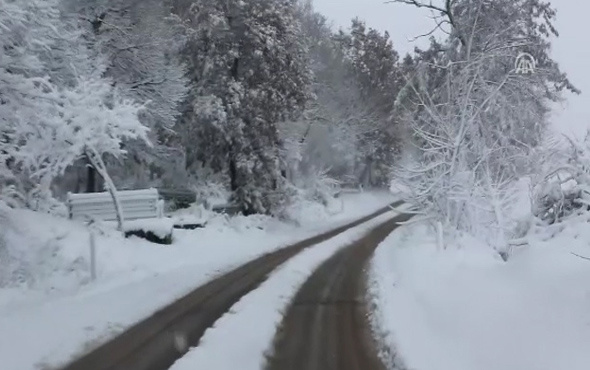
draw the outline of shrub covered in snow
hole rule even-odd
[[[288,201],[284,204],[280,214],[280,218],[292,221],[297,224],[313,219],[325,219],[333,215],[342,211],[342,202],[336,198],[340,190],[340,182],[332,178],[328,175],[328,170],[314,170],[301,178],[297,185],[290,185],[288,188],[289,194]]]
[[[583,208],[584,205],[580,202],[585,193],[580,189],[578,184],[574,180],[562,185],[560,178],[552,178],[540,185],[536,195],[534,213],[536,217],[551,224],[559,221],[577,211]]]
[[[312,172],[305,181],[305,186],[304,186],[306,197],[311,200],[319,201],[326,207],[333,198],[334,198],[340,189],[340,181],[330,177],[329,174],[329,169],[321,169]]]
[[[209,209],[213,206],[220,204],[226,204],[229,200],[231,195],[224,185],[223,182],[217,179],[207,179],[209,180],[201,181],[197,182],[193,187],[192,185],[192,190],[195,191],[197,201],[204,201],[204,206]]]
[[[590,133],[581,141],[569,139],[569,148],[554,151],[555,155],[544,175],[538,183],[534,190],[534,215],[540,219],[550,224],[561,221],[568,216],[588,211],[590,204]]]

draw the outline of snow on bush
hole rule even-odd
[[[337,195],[340,189],[340,181],[330,177],[329,174],[329,169],[320,169],[311,172],[309,176],[305,179],[304,188],[305,194],[307,199],[318,201],[322,203],[323,205],[328,206],[329,202]]]
[[[216,205],[227,204],[232,194],[227,190],[222,181],[209,180],[196,183],[192,188],[196,194],[196,199],[200,200],[204,200],[204,204],[206,208],[210,208]]]
[[[564,148],[555,148],[551,151],[552,155],[542,177],[538,182],[534,190],[534,214],[540,219],[550,224],[555,223],[572,216],[587,212],[590,207],[590,131],[583,140],[572,139],[568,138],[568,146]]]
[[[280,216],[285,219],[300,224],[316,220],[325,220],[343,211],[342,201],[337,198],[340,188],[340,182],[330,177],[327,169],[316,169],[308,171],[306,174],[301,175],[296,184],[289,187],[290,194],[289,201],[284,207]]]

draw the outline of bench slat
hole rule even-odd
[[[105,220],[112,219],[116,219],[116,212],[78,212],[72,214],[72,219],[80,219],[93,218]],[[152,218],[157,217],[155,210],[146,210],[142,211],[128,212],[123,212],[124,219]]]
[[[116,210],[110,193],[106,192],[98,193],[68,194],[68,205],[70,217],[74,219],[86,219],[93,218],[107,221],[116,220]],[[154,188],[150,189],[123,191],[118,191],[117,196],[121,205],[123,216],[126,219],[136,219],[153,218],[161,216],[160,211],[158,190]]]
[[[159,196],[158,190],[154,188],[149,189],[137,190],[125,190],[117,191],[118,197],[132,197],[136,196],[140,197]],[[110,197],[110,192],[98,192],[96,193],[69,193],[68,196],[72,199],[85,199]]]
[[[98,203],[94,203],[79,205],[81,204],[75,204],[71,205],[72,208],[77,209],[95,209],[110,208],[114,208],[114,203],[105,203],[100,204]],[[159,202],[150,200],[146,202],[135,202],[131,203],[125,202],[120,202],[121,205],[126,207],[133,208],[137,207],[154,206]]]
[[[110,220],[114,220],[117,218],[115,212],[110,212],[102,214],[90,213],[79,213],[72,216],[72,219],[89,219]],[[156,218],[155,212],[151,211],[146,211],[144,212],[124,213],[124,218],[127,220],[131,220],[147,218]]]
[[[81,197],[72,197],[68,199],[68,202],[75,204],[83,204],[97,202],[103,202],[107,200],[112,200],[111,196],[85,198]],[[119,201],[129,201],[154,200],[158,200],[160,197],[152,195],[147,196],[143,196],[133,195],[135,196],[128,197],[122,196],[118,196]]]

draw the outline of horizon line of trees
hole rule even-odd
[[[323,199],[330,180],[386,187],[393,158],[399,151],[399,140],[391,114],[392,100],[400,83],[399,60],[388,35],[366,27],[363,21],[353,20],[350,32],[332,32],[325,17],[315,12],[310,1],[284,0],[262,0],[213,2],[204,0],[0,0],[0,181],[4,198],[19,206],[37,207],[39,198],[62,194],[66,191],[96,191],[100,181],[110,190],[151,186],[206,186],[212,182],[228,190],[245,214],[260,213],[278,214],[297,196]]]
[[[438,3],[416,0],[391,1],[431,11],[439,37],[430,36],[430,46],[400,58],[387,32],[380,32],[353,18],[349,31],[334,31],[308,0],[0,0],[0,197],[20,206],[37,207],[39,199],[69,189],[96,191],[93,168],[109,189],[154,186],[215,188],[212,183],[229,192],[245,214],[260,213],[280,215],[288,205],[300,196],[325,201],[334,182],[388,187],[394,175],[408,186],[408,199],[435,218],[459,230],[476,234],[493,225],[489,242],[499,248],[507,243],[509,222],[504,215],[512,184],[536,167],[535,154],[547,135],[550,103],[561,99],[563,91],[579,92],[550,56],[551,38],[559,35],[553,24],[556,13],[549,2],[538,0],[457,0]],[[537,59],[536,73],[525,75],[515,73],[514,60],[523,51]]]

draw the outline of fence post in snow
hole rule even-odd
[[[96,279],[96,240],[95,235],[93,231],[90,231],[90,265],[91,281],[95,281]]]

